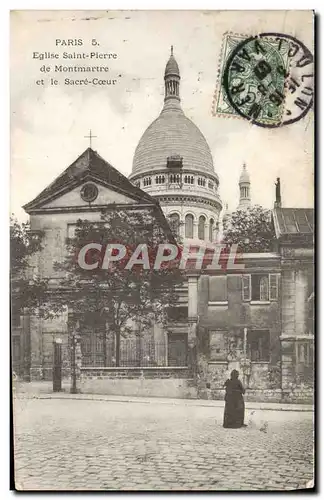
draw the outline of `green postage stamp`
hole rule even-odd
[[[305,116],[313,104],[314,70],[313,56],[303,43],[291,36],[278,33],[264,33],[257,36],[250,36],[227,33],[224,36],[219,65],[218,81],[213,102],[213,116],[222,115],[226,117],[242,117],[259,126],[272,128],[293,123]]]

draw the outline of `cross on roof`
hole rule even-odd
[[[89,138],[90,142],[90,148],[92,148],[92,138],[96,138],[98,136],[92,135],[92,132],[90,128],[89,134],[88,136],[84,136],[85,138]]]

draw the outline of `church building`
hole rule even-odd
[[[306,402],[312,400],[314,335],[313,326],[313,274],[314,246],[313,235],[314,215],[311,209],[284,208],[278,196],[272,219],[275,236],[272,252],[243,254],[244,269],[188,270],[185,283],[178,289],[178,302],[170,309],[168,331],[154,325],[139,358],[129,354],[137,348],[125,339],[125,354],[120,367],[115,367],[113,355],[100,357],[103,347],[99,342],[81,343],[82,356],[80,390],[84,392],[190,398],[223,399],[223,385],[233,367],[240,371],[246,390],[246,400]],[[45,231],[45,249],[35,258],[34,271],[42,277],[50,277],[52,287],[59,287],[60,275],[53,268],[53,262],[64,259],[65,238],[73,231],[78,218],[97,221],[102,208],[124,206],[149,208],[167,233],[170,229],[168,220],[175,221],[180,242],[213,249],[220,238],[222,204],[219,194],[219,179],[214,167],[210,149],[201,131],[183,112],[180,97],[180,70],[172,50],[164,72],[165,94],[162,111],[142,135],[134,154],[132,170],[128,180],[90,147],[49,186],[38,196],[24,207],[30,217],[31,229]],[[21,346],[15,366],[21,366],[21,375],[27,379],[51,379],[54,341],[57,337],[63,340],[63,361],[65,373],[69,375],[71,364],[67,310],[60,318],[50,321],[26,314],[13,330],[14,341]],[[239,179],[239,210],[245,210],[252,205],[251,180],[245,164]]]

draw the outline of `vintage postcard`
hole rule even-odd
[[[11,115],[11,366],[13,393],[13,489],[25,491],[288,491],[314,488],[314,105],[315,59],[314,11],[28,11],[11,11],[10,71]]]

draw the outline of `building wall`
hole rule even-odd
[[[209,391],[216,397],[222,397],[224,383],[233,369],[239,370],[245,386],[252,390],[261,390],[280,389],[280,375],[281,347],[280,342],[281,328],[280,263],[279,256],[262,257],[261,253],[255,260],[245,256],[245,267],[240,274],[228,271],[224,274],[201,276],[199,283],[199,302],[198,306],[199,322],[198,334],[199,340],[198,367],[198,391],[201,397],[208,397]],[[260,302],[250,300],[244,302],[242,292],[242,275],[266,274],[270,273],[279,275],[277,300]],[[244,358],[248,358],[249,333],[256,330],[264,330],[269,332],[269,356],[266,361],[252,361],[248,369],[243,368]],[[247,344],[244,352],[244,327],[247,331]]]

